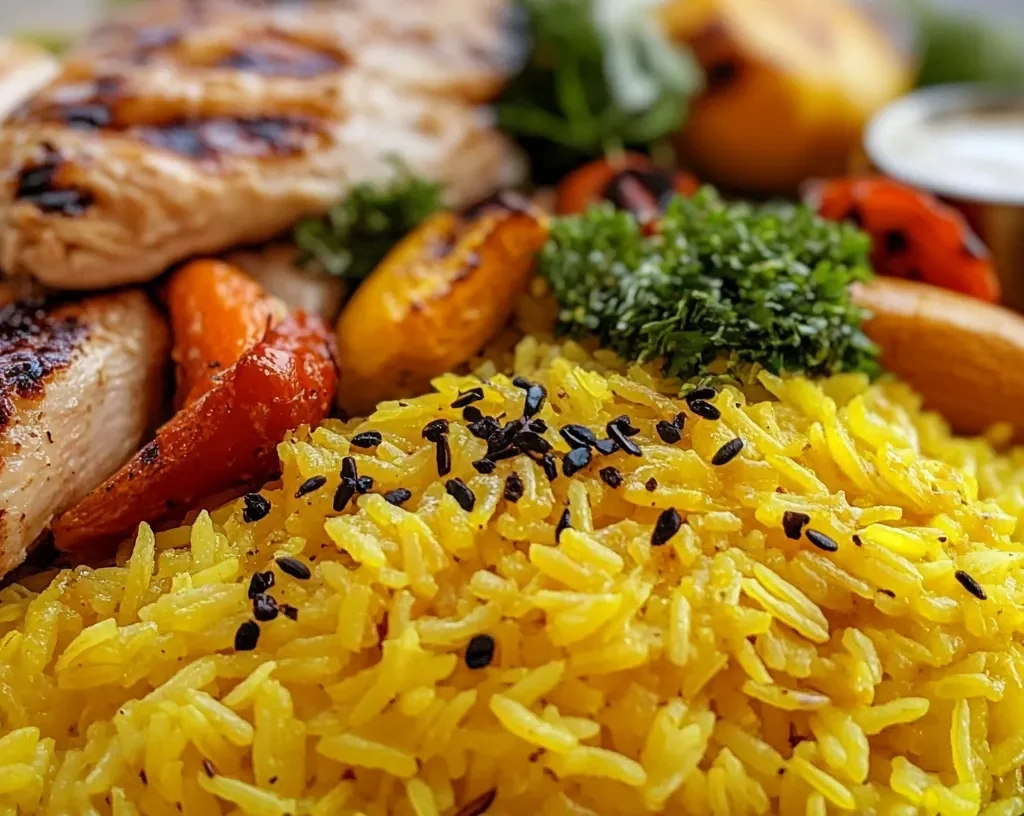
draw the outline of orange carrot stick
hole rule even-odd
[[[166,293],[174,340],[173,358],[175,362],[177,378],[176,405],[180,407],[196,400],[210,389],[220,373],[234,363],[263,336],[269,325],[284,316],[283,306],[252,279],[234,266],[215,260],[197,260],[174,273],[169,282]]]

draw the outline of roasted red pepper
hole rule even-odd
[[[328,415],[338,384],[331,332],[321,319],[299,312],[265,329],[263,335],[198,390],[190,381],[188,403],[157,431],[156,438],[115,474],[53,523],[55,541],[60,550],[94,555],[112,547],[135,530],[139,523],[179,519],[201,502],[224,492],[264,483],[279,470],[276,447],[289,431],[303,424],[316,424]]]
[[[884,177],[853,177],[816,181],[807,186],[807,200],[822,216],[831,220],[852,222],[870,235],[873,241],[872,261],[877,272],[882,275],[917,280],[991,302],[998,302],[1000,298],[999,280],[987,249],[960,212],[933,196]]]
[[[659,169],[643,154],[627,153],[614,159],[602,158],[584,165],[568,175],[557,187],[557,212],[562,215],[582,212],[591,204],[601,200],[611,201],[618,208],[634,212],[643,224],[656,220],[668,202],[676,194],[692,196],[700,185],[692,175],[681,172],[670,172]]]

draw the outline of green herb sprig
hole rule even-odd
[[[366,278],[397,242],[427,218],[443,208],[441,185],[416,177],[401,166],[391,183],[380,186],[365,183],[358,185],[323,217],[301,220],[294,229],[294,239],[300,251],[300,263],[318,265],[329,274],[357,283]]]
[[[701,87],[702,76],[698,65],[687,49],[669,41],[660,28],[654,10],[656,0],[518,0],[529,31],[530,51],[523,70],[513,79],[498,105],[499,125],[513,136],[537,143],[536,157],[550,162],[550,152],[561,154],[568,165],[614,147],[650,145],[679,128],[685,119],[690,99]]]
[[[851,300],[849,284],[871,278],[868,237],[850,226],[825,221],[803,206],[727,203],[707,187],[691,199],[677,198],[669,205],[656,235],[646,235],[632,215],[602,204],[581,215],[555,220],[549,240],[538,257],[538,268],[561,305],[559,330],[573,337],[593,335],[626,359],[644,361],[662,358],[666,375],[687,378],[717,374],[738,376],[753,363],[768,369],[819,375],[848,371],[878,372],[877,350],[859,328],[864,313]]]

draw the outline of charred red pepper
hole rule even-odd
[[[287,432],[303,424],[316,424],[327,416],[338,384],[331,331],[321,319],[300,312],[283,318],[208,381],[201,392],[192,388],[187,404],[157,431],[156,437],[115,474],[53,523],[55,541],[60,550],[96,554],[108,549],[133,532],[139,523],[176,520],[205,500],[228,491],[264,483],[279,470],[276,448]]]
[[[813,182],[807,189],[807,201],[825,218],[838,221],[850,221],[868,233],[873,239],[872,261],[877,272],[882,275],[917,280],[990,302],[998,302],[1001,294],[999,280],[987,249],[960,212],[929,194],[884,177],[850,177]]]
[[[567,176],[558,186],[557,212],[563,215],[583,212],[591,204],[601,200],[611,201],[617,208],[634,212],[642,223],[655,221],[675,194],[690,196],[700,187],[697,180],[689,173],[664,171],[656,167],[644,154],[628,153],[614,159],[602,158],[586,164]]]

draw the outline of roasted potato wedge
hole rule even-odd
[[[352,415],[369,411],[380,401],[425,392],[432,378],[467,361],[503,326],[513,307],[516,295],[528,284],[534,256],[547,237],[547,218],[527,200],[505,192],[461,213],[445,212],[433,216],[398,244],[359,288],[336,324],[342,388],[338,400],[341,408]]]
[[[766,193],[791,193],[806,177],[844,174],[849,156],[870,116],[909,87],[912,77],[911,65],[877,25],[846,0],[671,0],[663,7],[664,23],[673,40],[688,43],[703,66],[707,77],[707,89],[696,101],[678,141],[684,155],[701,178],[733,189]]]

